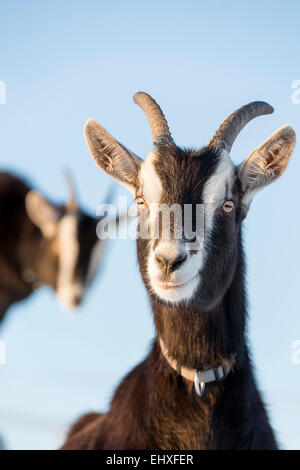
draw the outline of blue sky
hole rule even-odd
[[[241,105],[253,100],[266,100],[275,107],[275,114],[254,120],[241,133],[232,151],[234,162],[240,162],[255,147],[282,125],[289,124],[300,134],[300,106],[292,103],[292,82],[300,78],[299,2],[263,1],[242,2],[234,1],[151,1],[147,2],[57,1],[2,1],[0,8],[0,79],[7,84],[7,103],[0,106],[0,168],[17,171],[50,198],[59,201],[67,197],[62,171],[66,165],[72,170],[83,206],[93,214],[103,198],[111,181],[94,166],[83,139],[83,125],[90,116],[96,118],[115,136],[141,157],[145,156],[151,145],[151,135],[144,115],[132,101],[132,94],[143,89],[153,95],[162,106],[177,144],[198,147],[204,145],[225,117]],[[103,275],[97,279],[84,304],[76,315],[67,315],[60,308],[52,292],[44,287],[27,301],[13,308],[0,334],[7,346],[7,364],[0,367],[0,430],[9,448],[55,448],[60,444],[66,427],[79,415],[90,410],[105,410],[116,385],[123,375],[146,354],[153,336],[153,329],[150,306],[138,274],[134,242],[129,239],[111,243]],[[300,254],[297,248],[300,232],[298,202],[300,198],[299,178],[300,170],[298,146],[287,171],[280,180],[259,194],[253,203],[244,228],[248,267],[249,311],[249,334],[257,374],[273,423],[283,448],[300,448],[300,365],[292,365],[292,342],[300,338],[299,275]]]

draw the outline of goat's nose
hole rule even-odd
[[[73,298],[73,303],[75,307],[79,306],[81,302],[81,296],[79,295],[75,295]]]
[[[167,272],[172,272],[179,268],[182,263],[184,262],[187,257],[187,254],[183,253],[173,258],[168,258],[165,256],[161,254],[156,254],[155,257],[156,261],[159,265],[161,269]]]

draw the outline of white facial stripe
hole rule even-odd
[[[91,251],[89,264],[85,285],[85,290],[89,287],[93,280],[97,272],[104,253],[107,243],[108,239],[104,239],[106,240],[98,240],[94,245]]]
[[[162,187],[160,179],[155,170],[154,164],[157,158],[155,151],[151,151],[148,155],[145,160],[141,165],[140,178],[140,182],[143,188],[143,194],[146,201],[149,205],[155,203],[159,203],[161,198],[162,191]]]
[[[159,206],[161,198],[162,192],[162,185],[159,177],[157,174],[154,164],[158,157],[154,150],[151,150],[147,156],[141,167],[140,178],[140,182],[145,200],[148,207],[148,223],[151,230],[156,226],[156,221],[159,214]]]
[[[74,280],[74,274],[79,254],[78,229],[78,220],[75,214],[66,214],[60,221],[58,225],[59,262],[59,268],[57,286],[57,294],[64,306],[73,308],[76,304],[75,298],[82,296],[82,285]]]
[[[205,237],[208,237],[212,231],[213,227],[213,221],[215,210],[217,207],[221,205],[226,195],[226,188],[229,187],[230,189],[234,173],[234,168],[229,153],[224,149],[219,163],[213,174],[205,184],[203,192],[203,198],[205,206]],[[231,197],[230,193],[227,197]]]

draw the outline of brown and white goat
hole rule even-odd
[[[69,202],[65,205],[55,205],[45,200],[43,196],[29,187],[25,182],[11,174],[2,172],[0,176],[0,321],[2,320],[8,308],[13,304],[26,298],[38,287],[45,284],[52,287],[56,292],[59,299],[65,307],[72,308],[78,306],[95,275],[105,246],[105,241],[99,240],[96,234],[96,227],[99,220],[90,216],[78,207],[73,191]]]
[[[71,430],[63,449],[276,449],[277,445],[254,377],[245,333],[246,313],[245,268],[241,228],[255,193],[278,178],[286,168],[295,144],[295,133],[290,126],[283,126],[257,148],[237,167],[231,162],[230,153],[234,141],[244,126],[255,117],[273,112],[273,108],[265,102],[253,102],[238,109],[224,121],[206,147],[196,151],[178,148],[174,142],[163,114],[156,102],[146,93],[137,93],[134,99],[147,115],[153,135],[153,147],[144,162],[120,144],[101,126],[93,119],[86,123],[85,134],[90,151],[97,165],[108,174],[126,186],[134,194],[139,208],[139,231],[147,225],[150,237],[137,237],[137,248],[140,271],[151,301],[157,334],[150,353],[119,385],[107,414],[89,414],[80,419]],[[195,237],[174,237],[172,229],[169,237],[153,236],[153,227],[157,225],[162,205],[174,206],[191,205],[196,210],[199,203],[204,210],[204,227],[198,230],[192,217]],[[173,229],[177,223],[173,217]]]

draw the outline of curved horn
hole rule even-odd
[[[67,204],[65,205],[69,208],[68,209],[72,211],[76,211],[78,207],[77,203],[76,192],[74,182],[71,174],[69,170],[65,169],[64,171],[64,175],[66,180],[67,185],[69,194],[69,200]]]
[[[229,153],[236,138],[241,131],[248,122],[257,117],[263,115],[271,114],[274,112],[274,108],[269,104],[264,102],[256,101],[243,106],[238,109],[227,118],[222,124],[216,132],[213,137],[209,142],[208,146],[211,146],[226,149]]]
[[[144,92],[137,92],[133,97],[134,102],[142,108],[146,115],[151,129],[153,141],[153,145],[162,145],[168,143],[173,143],[173,141],[167,122],[163,113],[161,109],[154,99],[151,96]]]

